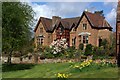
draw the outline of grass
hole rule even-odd
[[[58,73],[70,73],[73,74],[69,77],[71,78],[117,78],[118,76],[118,68],[116,67],[103,68],[98,70],[92,70],[94,69],[87,71],[80,72],[78,71],[72,71],[70,67],[70,64],[68,63],[50,63],[48,64],[38,64],[34,65],[30,64],[26,65],[24,64],[20,64],[8,65],[4,64],[3,67],[3,72],[2,77],[5,78],[56,78],[55,74]]]

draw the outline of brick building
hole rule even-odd
[[[52,41],[57,39],[66,38],[67,42],[69,46],[76,46],[74,47],[78,48],[80,43],[83,43],[84,45],[89,44],[91,44],[95,46],[100,46],[100,44],[103,39],[107,39],[109,41],[110,36],[112,32],[112,28],[109,23],[105,20],[105,18],[101,13],[101,11],[96,11],[95,13],[87,12],[89,11],[84,11],[81,16],[81,17],[68,18],[64,18],[64,19],[60,17],[56,16],[53,16],[52,19],[41,17],[40,18],[34,30],[35,34],[35,43],[36,47],[39,45],[47,46],[51,44]]]

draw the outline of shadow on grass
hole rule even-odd
[[[6,72],[13,71],[21,70],[30,69],[36,65],[34,64],[2,64],[2,72]]]

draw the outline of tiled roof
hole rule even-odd
[[[109,23],[105,20],[105,17],[101,16],[101,15],[89,12],[85,12],[82,14],[85,14],[90,23],[93,28],[103,29],[101,28],[105,29],[104,28],[112,29],[112,28]]]
[[[66,28],[70,29],[73,27],[76,27],[77,26],[80,19],[80,17],[76,17],[72,18],[66,18],[62,20],[65,21],[69,23],[69,27]],[[74,26],[71,25],[75,24],[74,25]]]
[[[35,32],[40,22],[41,21],[43,25],[44,29],[45,27],[46,32],[53,32],[55,28],[59,26],[60,22],[62,24],[65,29],[69,29],[70,31],[74,26],[76,29],[84,15],[86,16],[89,22],[93,28],[100,29],[108,29],[112,30],[112,28],[109,24],[105,19],[104,17],[98,14],[93,13],[84,11],[81,17],[67,18],[55,20],[57,21],[54,23],[52,23],[52,19],[41,17],[40,18],[38,22],[34,31]]]
[[[46,31],[47,32],[51,32],[52,30],[52,20],[48,18],[40,17],[40,18],[35,28],[34,32],[35,32],[39,25],[40,21],[42,22],[43,26]]]
[[[80,18],[81,17],[76,17],[72,18],[68,18],[60,19],[59,22],[58,20],[56,25],[58,28],[59,23],[61,23],[65,29],[69,29],[69,30],[73,27],[76,27]],[[75,26],[73,26],[73,25],[74,25]]]

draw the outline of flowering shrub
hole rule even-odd
[[[68,43],[67,43],[65,38],[61,39],[59,41],[59,39],[55,41],[52,42],[50,46],[51,49],[52,47],[52,52],[53,54],[57,54],[63,51],[63,50],[68,48]]]
[[[58,73],[54,75],[58,77],[56,78],[67,78],[72,74],[66,74],[62,73]]]

